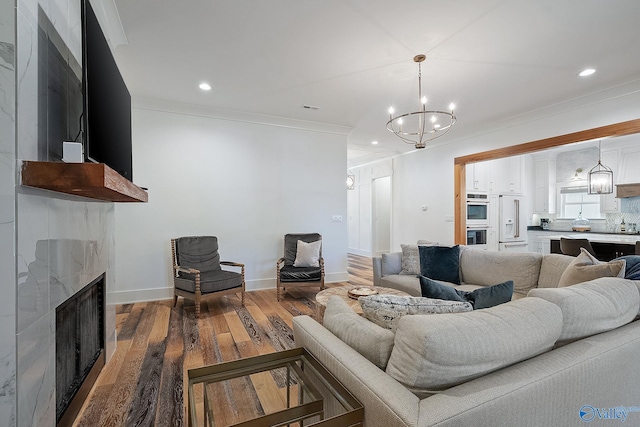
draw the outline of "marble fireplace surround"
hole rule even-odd
[[[58,195],[50,192],[18,187],[17,202],[17,317],[16,422],[16,426],[56,426],[56,308],[105,272],[106,301],[104,322],[105,328],[105,355],[107,361],[115,350],[116,341],[115,322],[115,305],[110,304],[109,293],[113,290],[115,281],[113,263],[115,256],[114,227],[114,205]]]
[[[0,0],[0,190],[0,266],[2,271],[11,272],[0,279],[4,290],[0,305],[0,416],[0,424],[12,427],[54,427],[56,423],[55,312],[58,305],[104,272],[106,278],[105,337],[105,352],[107,361],[116,349],[115,308],[110,298],[115,288],[115,204],[21,186],[19,180],[19,168],[23,160],[48,162],[49,147],[43,146],[48,120],[48,90],[42,79],[47,66],[48,36],[59,38],[69,50],[60,49],[61,54],[72,56],[76,63],[81,63],[80,2],[76,0]],[[47,20],[52,26],[41,26]],[[70,123],[78,123],[75,117]]]

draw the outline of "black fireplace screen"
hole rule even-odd
[[[85,380],[94,365],[104,350],[104,303],[105,275],[104,273],[68,300],[56,308],[56,415],[58,423]]]

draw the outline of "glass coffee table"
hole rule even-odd
[[[219,427],[224,426],[250,427],[267,426],[336,426],[363,426],[364,407],[304,348],[297,348],[188,370],[188,390],[189,426]]]

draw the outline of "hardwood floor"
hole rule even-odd
[[[286,293],[282,301],[277,302],[275,290],[246,292],[244,308],[237,296],[225,296],[203,305],[200,319],[195,319],[195,308],[193,303],[180,298],[175,309],[171,300],[122,305],[117,307],[117,351],[102,371],[73,426],[82,427],[187,426],[185,415],[186,401],[184,397],[186,370],[195,367],[293,348],[292,317],[299,315],[315,315],[315,296],[317,289],[299,288]],[[348,259],[349,282],[327,284],[328,287],[348,285],[372,285],[371,259],[349,254]],[[248,409],[249,403],[233,408],[219,408],[234,411]]]

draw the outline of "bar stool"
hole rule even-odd
[[[595,257],[595,252],[591,244],[588,239],[582,238],[575,239],[560,237],[560,249],[563,254],[573,256],[579,256],[581,248],[585,248],[589,253]],[[636,245],[636,252],[638,249],[638,245]]]

